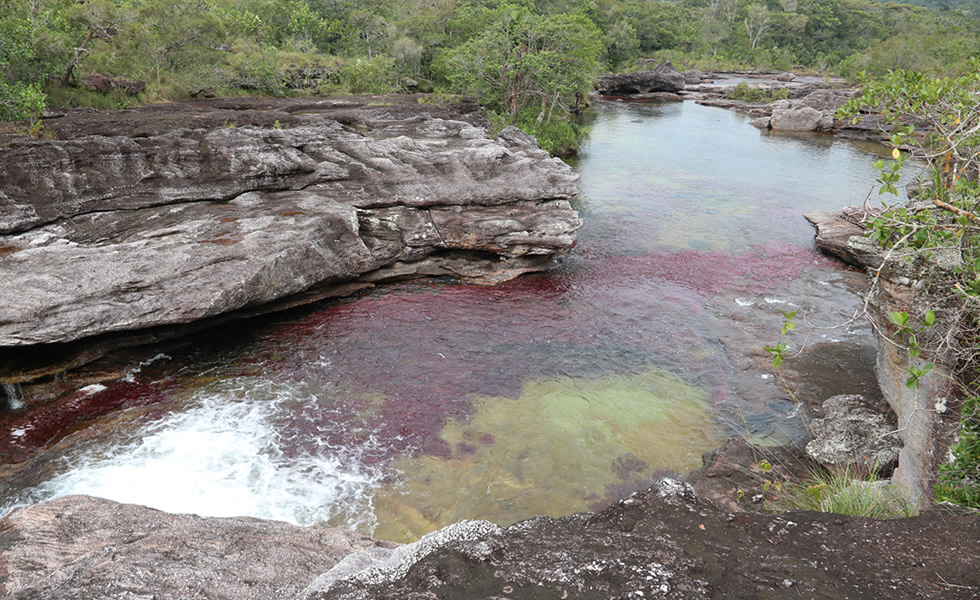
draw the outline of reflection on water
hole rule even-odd
[[[61,494],[87,493],[184,512],[218,515],[245,514],[302,523],[329,523],[405,541],[460,518],[489,518],[503,524],[536,514],[561,514],[593,508],[649,484],[659,471],[685,471],[698,466],[700,454],[733,434],[776,443],[800,435],[799,411],[771,377],[761,347],[778,336],[781,308],[802,307],[810,325],[843,321],[856,303],[840,266],[814,251],[811,230],[799,214],[863,201],[876,176],[865,149],[824,136],[763,136],[736,113],[681,102],[662,106],[600,104],[576,168],[583,178],[577,205],[586,220],[578,247],[557,270],[486,289],[433,281],[401,284],[355,298],[227,328],[201,337],[196,351],[172,352],[164,376],[144,368],[131,382],[88,391],[70,406],[91,411],[91,422],[21,469],[0,478],[1,509]],[[65,417],[48,410],[18,416],[0,435],[21,444],[53,422],[65,430]],[[837,336],[868,344],[868,332],[859,328]]]

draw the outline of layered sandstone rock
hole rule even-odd
[[[249,308],[264,307],[303,294],[312,299],[332,295],[338,284],[376,282],[404,276],[447,275],[478,283],[494,283],[550,266],[554,256],[571,249],[581,220],[566,200],[575,194],[575,176],[567,165],[538,149],[533,139],[512,127],[493,139],[476,123],[431,116],[420,107],[391,109],[307,102],[300,110],[231,105],[200,102],[167,107],[167,119],[154,120],[162,108],[137,109],[122,118],[86,126],[86,114],[72,116],[58,132],[69,139],[12,141],[0,150],[0,323],[0,348],[61,343],[101,334],[183,324]]]

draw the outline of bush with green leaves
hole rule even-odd
[[[951,450],[951,461],[939,466],[939,477],[934,489],[937,501],[946,501],[980,510],[980,397],[972,396],[965,401],[962,408],[960,425],[957,434],[958,440]]]
[[[976,397],[968,384],[980,375],[980,175],[980,61],[973,60],[971,72],[957,77],[931,77],[915,71],[895,70],[880,79],[861,74],[863,95],[843,106],[838,116],[857,120],[867,113],[878,112],[887,123],[893,161],[878,160],[880,194],[896,194],[901,170],[909,154],[927,164],[918,190],[907,203],[883,204],[869,223],[869,237],[884,250],[885,262],[877,273],[892,264],[913,275],[937,310],[928,309],[920,319],[926,329],[941,321],[942,329],[925,339],[923,327],[914,327],[907,312],[890,313],[889,318],[898,338],[905,340],[910,357],[916,360],[922,352],[951,366],[967,397],[952,461],[941,467],[936,492],[938,498],[976,506],[980,500],[980,429]],[[910,366],[910,385],[915,384],[933,364]]]
[[[26,119],[37,119],[45,108],[45,96],[37,82],[23,80],[24,65],[34,59],[34,50],[32,41],[30,24],[24,14],[11,7],[1,5],[7,14],[0,14],[0,121]]]
[[[498,113],[506,115],[512,125],[527,111],[535,110],[535,124],[566,116],[592,88],[599,69],[598,58],[602,50],[598,28],[581,13],[569,14],[539,15],[522,6],[505,4],[489,15],[490,25],[483,31],[463,44],[444,53],[438,62],[441,73],[456,90],[472,94]]]
[[[769,102],[775,100],[788,98],[788,90],[784,89],[775,90],[764,88],[750,86],[744,81],[737,84],[733,89],[726,93],[726,98],[758,103]]]

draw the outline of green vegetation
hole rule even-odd
[[[755,87],[751,87],[745,82],[741,82],[732,90],[726,94],[727,98],[752,102],[763,102],[767,103],[775,100],[788,98],[788,90],[784,89],[774,90]]]
[[[899,67],[941,74],[966,74],[969,56],[979,55],[978,24],[970,12],[867,0],[517,0],[433,0],[423,3],[389,0],[0,0],[0,120],[35,119],[46,105],[114,107],[197,96],[249,94],[294,95],[420,91],[474,95],[492,111],[498,124],[517,124],[538,136],[543,146],[557,152],[574,150],[579,133],[573,117],[600,71],[642,69],[654,61],[670,59],[680,68],[833,69],[852,75],[861,70],[877,75]],[[757,99],[750,90],[741,90],[746,99]]]
[[[937,501],[946,501],[980,510],[980,399],[974,396],[968,399],[963,405],[957,443],[951,448],[952,460],[939,466],[939,480],[934,488]]]
[[[782,482],[765,479],[763,485],[767,508],[774,511],[797,510],[807,510],[882,519],[902,518],[915,515],[915,509],[897,492],[890,489],[885,481],[878,480],[876,473],[858,473],[847,467],[834,470],[819,468],[803,479],[789,482]],[[760,471],[767,474],[772,466],[764,461],[759,464]]]
[[[933,360],[952,366],[965,398],[958,437],[950,462],[942,467],[936,489],[937,498],[980,508],[980,421],[976,386],[980,365],[980,179],[980,62],[973,60],[969,73],[956,77],[930,77],[921,73],[898,69],[877,80],[862,73],[864,94],[841,109],[841,116],[856,119],[869,110],[881,113],[889,127],[893,161],[879,160],[881,192],[895,194],[899,173],[909,152],[927,164],[919,189],[908,203],[893,205],[883,202],[881,213],[869,223],[871,239],[885,251],[885,266],[900,269],[919,281],[935,306],[915,318],[902,311],[888,315],[896,336],[905,342],[912,363],[907,384],[913,388],[934,365],[918,360],[923,351]]]

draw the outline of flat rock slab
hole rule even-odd
[[[136,505],[127,505],[85,496],[70,496],[15,510],[0,521],[0,596],[14,600],[151,600],[264,600],[296,598],[312,580],[354,551],[396,546],[340,529],[294,526],[286,523],[247,518],[210,518],[171,514]]]
[[[825,513],[793,512],[776,515],[725,512],[700,499],[685,483],[667,479],[598,513],[585,513],[557,519],[541,517],[503,528],[484,521],[457,523],[404,547],[333,529],[305,528],[248,518],[199,518],[81,496],[66,497],[19,509],[0,520],[0,596],[14,600],[254,599],[337,600],[407,599],[470,600],[492,599],[535,600],[634,598],[701,598],[916,599],[972,599],[980,590],[980,572],[976,568],[976,540],[980,538],[980,515],[941,509],[908,519],[881,521]]]
[[[882,521],[824,513],[792,512],[777,516],[723,512],[710,507],[683,484],[667,479],[645,492],[635,494],[601,512],[554,519],[542,517],[478,536],[468,527],[460,539],[445,539],[414,564],[406,567],[398,557],[337,579],[330,572],[307,590],[304,600],[491,599],[529,600],[658,598],[705,599],[711,598],[906,599],[970,599],[980,592],[980,572],[976,568],[976,540],[980,538],[980,516],[935,512],[909,519]]]
[[[425,106],[402,99],[389,108],[333,100],[274,103],[197,102],[114,112],[77,112],[51,123],[60,139],[9,141],[0,151],[0,348],[63,343],[108,333],[178,325],[278,302],[319,287],[424,275],[445,275],[487,285],[549,267],[554,256],[572,248],[581,220],[566,200],[576,193],[576,176],[565,163],[538,149],[533,138],[511,127],[492,139],[471,113],[460,113],[465,120],[434,117]]]

